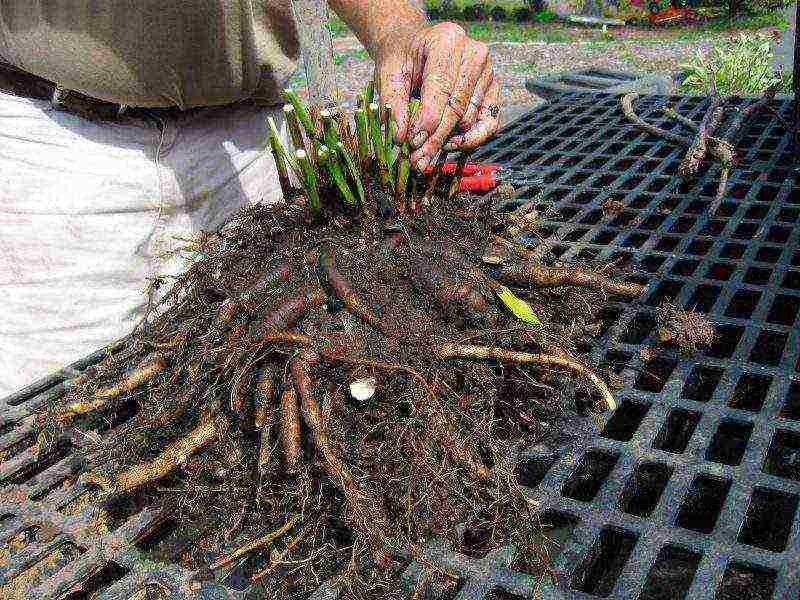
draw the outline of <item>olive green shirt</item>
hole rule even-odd
[[[0,59],[23,70],[90,97],[131,106],[178,106],[182,108],[226,104],[249,98],[272,101],[295,68],[298,52],[297,34],[289,0],[3,0],[0,4]]]

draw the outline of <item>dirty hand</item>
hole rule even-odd
[[[442,147],[447,151],[472,149],[488,139],[497,130],[499,110],[498,104],[499,84],[495,77],[487,45],[468,37],[463,28],[456,24],[447,22],[434,25],[427,25],[398,38],[390,36],[376,58],[376,78],[382,103],[390,103],[398,125],[397,141],[402,141],[408,136],[413,150],[412,163],[422,172],[431,162]],[[407,123],[409,98],[417,92],[421,100],[421,108],[413,123]]]

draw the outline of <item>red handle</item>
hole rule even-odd
[[[485,174],[481,173],[481,174],[469,177],[463,177],[459,183],[459,189],[463,192],[465,191],[477,193],[483,193],[491,191],[496,188],[499,183],[499,179],[492,173]]]
[[[483,174],[488,175],[493,174],[501,168],[500,165],[492,164],[466,163],[463,172],[464,176],[471,176]],[[446,162],[440,165],[437,165],[437,170],[444,174],[454,174],[458,163],[452,162]],[[426,167],[425,173],[430,175],[433,171],[433,165]]]

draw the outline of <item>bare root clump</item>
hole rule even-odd
[[[335,141],[332,118],[323,112],[319,128],[309,125],[310,141],[285,165],[303,172],[305,191],[291,189],[286,170],[281,173],[287,204],[247,207],[217,231],[204,233],[187,245],[192,267],[154,295],[144,320],[105,360],[56,389],[39,418],[38,452],[44,456],[66,441],[78,447],[83,483],[100,491],[99,501],[112,513],[120,507],[162,507],[176,529],[150,551],[157,557],[218,578],[238,569],[268,594],[311,593],[325,580],[342,587],[348,597],[398,597],[398,572],[434,536],[476,556],[512,541],[522,550],[522,567],[548,570],[547,554],[532,543],[537,526],[535,497],[519,483],[518,460],[522,451],[540,442],[557,442],[563,419],[591,415],[617,406],[608,379],[580,358],[601,330],[599,312],[610,299],[637,299],[643,287],[625,281],[612,265],[564,264],[535,255],[518,240],[539,226],[534,212],[520,209],[508,214],[478,209],[453,193],[453,181],[424,186],[407,180],[409,167],[401,160],[395,189],[387,191],[385,157],[395,153],[382,146],[377,121],[371,121],[376,157],[363,151],[356,165],[347,152],[357,144],[340,122],[343,144]],[[313,133],[321,130],[358,177],[357,193],[348,192],[347,181]],[[310,155],[330,167],[326,178],[312,176]],[[272,136],[276,158],[290,156]],[[368,130],[359,117],[359,149]],[[450,586],[445,573],[431,578]],[[384,138],[393,140],[389,118]]]
[[[701,313],[684,310],[672,303],[664,303],[656,310],[656,317],[658,326],[656,334],[659,344],[667,346],[676,346],[681,353],[686,356],[691,356],[712,344],[715,332],[713,326],[706,316]]]
[[[613,279],[608,269],[597,275],[591,266],[552,266],[497,247],[499,215],[469,213],[460,199],[441,200],[417,215],[379,221],[338,208],[310,226],[299,206],[249,207],[221,229],[198,238],[194,265],[178,279],[119,350],[53,395],[40,420],[39,452],[46,453],[67,438],[80,447],[84,484],[100,487],[105,503],[134,502],[165,507],[178,523],[178,537],[157,547],[157,557],[212,572],[253,560],[253,581],[273,590],[309,592],[331,576],[356,597],[394,597],[397,571],[434,535],[449,540],[455,548],[480,554],[512,540],[524,548],[527,564],[547,561],[530,542],[536,526],[534,497],[518,483],[516,459],[523,449],[557,436],[559,419],[606,410],[615,401],[604,379],[580,359],[580,351],[598,331],[598,313],[609,294],[636,296],[639,287]],[[512,297],[526,303],[539,323],[523,322],[497,297],[513,288]],[[369,378],[375,393],[353,397],[349,384]],[[221,552],[234,536],[248,541],[237,555]],[[498,257],[489,268],[481,262],[487,251]]]

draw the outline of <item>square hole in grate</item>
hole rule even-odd
[[[800,250],[795,250],[792,256],[791,262],[791,266],[794,267],[800,267]]]
[[[777,220],[782,222],[795,223],[800,219],[800,210],[789,208],[782,208],[777,216]]]
[[[794,381],[791,383],[781,409],[780,414],[782,418],[798,421],[800,421],[800,382]]]
[[[756,235],[761,225],[758,223],[743,222],[734,230],[732,237],[736,239],[753,239]]]
[[[730,480],[725,480],[700,474],[693,482],[682,504],[677,517],[676,523],[679,527],[707,534],[713,531],[722,509],[731,485]]]
[[[781,286],[788,289],[796,290],[800,290],[800,272],[794,271],[787,271],[781,283]]]
[[[783,244],[787,242],[792,231],[792,227],[774,225],[770,229],[767,238],[768,242],[779,244]]]
[[[644,209],[653,201],[654,197],[646,194],[643,194],[632,197],[627,203],[630,208],[637,209]],[[627,197],[623,195],[622,198]]]
[[[788,334],[766,330],[762,330],[757,339],[750,356],[750,361],[760,364],[770,366],[777,366],[781,361],[786,343],[788,338]]]
[[[735,466],[740,465],[754,426],[750,423],[732,420],[722,420],[712,439],[706,454],[706,459],[713,462]]]
[[[788,430],[777,429],[773,437],[762,470],[769,474],[793,480],[800,481],[800,433]]]
[[[688,246],[686,251],[688,254],[701,255],[701,256],[707,254],[713,246],[713,241],[709,240],[695,239]]]
[[[630,211],[624,211],[616,217],[610,224],[610,226],[618,228],[625,228],[637,215],[637,213]]]
[[[644,177],[638,176],[632,176],[624,180],[619,184],[619,188],[623,190],[632,190],[638,187],[644,181]]]
[[[672,214],[677,207],[681,203],[681,199],[677,197],[671,197],[660,202],[658,206],[658,211],[663,214],[668,215]]]
[[[631,168],[637,161],[633,159],[626,158],[618,160],[612,165],[611,169],[618,171],[625,171]]]
[[[776,263],[780,259],[783,249],[779,247],[765,246],[761,246],[756,254],[755,260],[759,262]]]
[[[603,217],[603,210],[597,209],[590,212],[581,219],[579,223],[593,225],[601,221]]]
[[[735,293],[727,307],[724,314],[729,317],[741,319],[749,319],[755,310],[761,297],[761,293],[749,290],[740,290]]]
[[[613,230],[607,229],[601,229],[595,236],[592,241],[592,243],[600,245],[607,245],[617,236],[619,232]]]
[[[613,589],[638,540],[638,535],[621,529],[609,528],[601,531],[597,541],[585,561],[576,572],[572,581],[572,588],[578,591],[600,597],[608,597]]]
[[[766,285],[769,281],[772,271],[770,270],[758,267],[751,267],[746,270],[743,280],[746,283],[752,285]]]
[[[685,212],[693,214],[702,214],[706,213],[711,203],[695,200],[690,202],[685,209]],[[676,204],[677,207],[677,201]]]
[[[572,242],[576,242],[586,234],[590,230],[583,228],[575,228],[567,233],[563,238],[565,241]]]
[[[668,186],[671,180],[665,177],[658,177],[648,186],[647,191],[649,192],[656,193],[661,192],[664,188]]]
[[[764,403],[773,379],[769,376],[747,373],[743,373],[740,377],[728,401],[728,405],[736,409],[745,410],[753,412],[759,412]]]
[[[721,235],[724,230],[726,226],[726,222],[717,220],[711,220],[707,222],[699,233],[699,235],[706,236],[712,236],[710,237]]]
[[[519,484],[529,488],[536,488],[540,485],[555,462],[557,458],[553,457],[548,459],[534,458],[520,461],[516,467],[516,477]]]
[[[798,504],[798,496],[767,488],[756,487],[753,491],[743,525],[737,538],[740,543],[758,547],[769,551],[778,552],[785,550]]]
[[[584,502],[591,502],[595,497],[606,479],[613,469],[619,458],[619,454],[596,450],[587,451],[576,471],[565,484],[562,490],[563,496]]]
[[[620,499],[620,509],[627,513],[642,517],[648,517],[655,508],[673,472],[670,466],[660,463],[647,462],[639,465],[635,468],[633,476],[629,481]]]
[[[666,257],[659,256],[655,255],[646,255],[640,259],[639,264],[639,268],[649,273],[656,273],[661,267],[666,260]]]
[[[658,241],[654,249],[661,252],[672,253],[677,247],[681,240],[680,238],[668,236],[661,236]]]
[[[608,421],[602,433],[603,437],[625,442],[630,441],[652,405],[627,400],[623,400],[620,404],[617,409]]]
[[[621,341],[627,344],[641,344],[650,334],[656,328],[656,320],[654,315],[650,313],[638,313],[628,325],[624,336]]]
[[[726,259],[740,259],[744,254],[746,250],[746,246],[741,244],[731,243],[726,243],[723,247],[720,253],[720,257]]]
[[[721,287],[714,285],[704,284],[697,287],[687,302],[685,307],[689,310],[704,313],[710,313],[715,303],[720,298]]]
[[[768,322],[791,327],[797,319],[800,308],[800,297],[783,294],[777,294],[766,319]]]
[[[638,225],[639,229],[644,229],[652,231],[658,229],[661,225],[666,219],[666,215],[652,214],[647,217],[643,222]]]
[[[749,220],[759,221],[765,218],[769,211],[769,206],[763,205],[753,205],[747,209],[744,215],[744,219]]]
[[[714,213],[714,217],[719,218],[728,218],[734,215],[738,209],[740,205],[735,203],[728,202],[724,202],[717,209]]]
[[[724,572],[721,583],[714,600],[770,600],[773,596],[775,585],[776,575],[775,571],[742,563],[731,561]]]
[[[649,238],[649,235],[640,233],[631,233],[627,237],[622,244],[623,247],[638,248],[645,244]]]
[[[676,546],[668,545],[661,550],[655,563],[648,574],[642,593],[638,596],[638,600],[660,600],[666,598],[677,600],[685,598],[693,581],[700,562],[700,555],[687,549],[681,548]]]
[[[635,384],[636,389],[653,393],[660,393],[678,364],[676,360],[664,357],[658,357],[651,361],[637,373]]]
[[[716,358],[729,358],[733,356],[744,332],[744,328],[739,326],[723,324],[715,327],[715,331],[714,338],[710,347],[704,351],[705,355]]]
[[[682,453],[686,448],[691,437],[695,430],[701,415],[697,412],[678,408],[670,411],[665,421],[654,442],[654,447],[658,449],[677,454]]]
[[[683,276],[687,277],[692,275],[700,263],[700,261],[686,259],[677,261],[669,273],[679,276]]]
[[[650,306],[658,306],[664,302],[674,300],[678,297],[683,285],[681,281],[666,279],[660,282],[655,290],[648,299],[646,304]]]
[[[698,402],[707,402],[712,396],[724,373],[723,369],[702,365],[695,365],[685,382],[681,395],[683,398]]]
[[[735,265],[730,263],[724,263],[716,262],[710,266],[705,276],[710,279],[714,279],[722,281],[728,281],[736,269]]]
[[[679,234],[684,234],[689,232],[694,226],[696,222],[696,219],[688,217],[679,217],[672,225],[669,230],[670,233]]]

